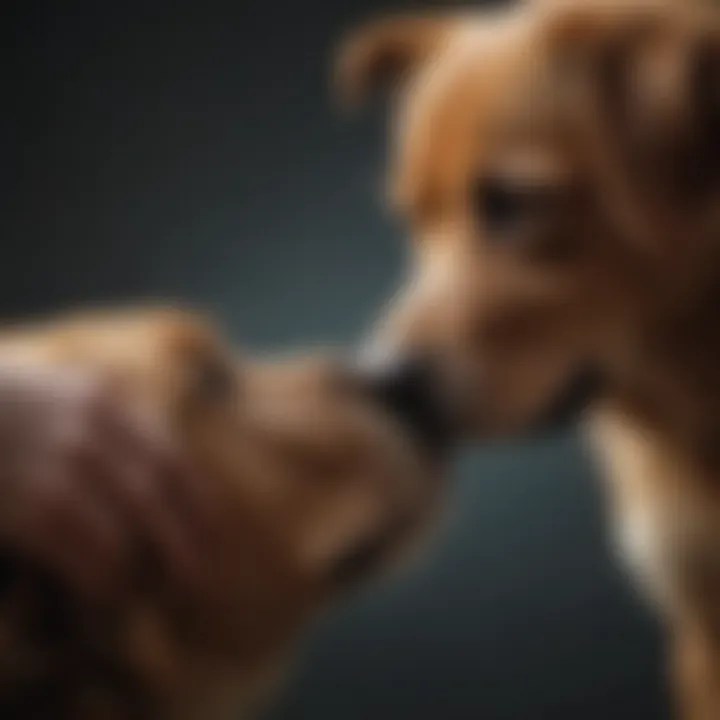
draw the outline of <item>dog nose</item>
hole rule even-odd
[[[452,440],[454,432],[450,403],[444,395],[438,366],[426,357],[407,355],[372,360],[364,359],[358,363],[362,386],[372,400],[381,406],[397,419],[413,438],[429,451],[440,452],[447,449]]]

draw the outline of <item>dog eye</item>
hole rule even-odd
[[[204,358],[198,361],[194,369],[192,384],[192,394],[195,399],[208,404],[222,403],[231,399],[236,395],[238,383],[236,369],[222,359],[214,358]]]
[[[552,190],[548,186],[538,183],[532,183],[498,177],[488,179],[478,185],[474,202],[478,222],[492,237],[503,238],[516,235],[518,232],[532,229],[532,224],[538,220],[548,211],[553,198]]]

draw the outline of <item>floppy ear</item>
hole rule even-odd
[[[390,18],[373,22],[355,31],[341,44],[335,67],[335,81],[342,103],[353,108],[365,101],[368,96],[378,91],[398,86],[410,73],[440,50],[449,37],[455,22],[447,18],[425,16]]]

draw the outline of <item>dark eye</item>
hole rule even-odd
[[[192,383],[192,393],[194,398],[204,403],[222,403],[232,399],[235,395],[237,390],[237,373],[233,366],[221,358],[209,358],[201,358],[195,365]]]
[[[531,230],[534,223],[541,219],[548,212],[553,196],[552,190],[543,184],[498,177],[485,180],[477,186],[474,203],[478,221],[482,228],[492,236],[504,237],[516,234],[521,231]]]

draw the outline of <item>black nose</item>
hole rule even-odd
[[[444,395],[440,374],[437,365],[428,359],[417,356],[399,356],[376,361],[359,362],[359,371],[363,387],[371,398],[399,420],[408,433],[426,449],[435,452],[446,450],[453,438],[454,430],[449,401]]]

